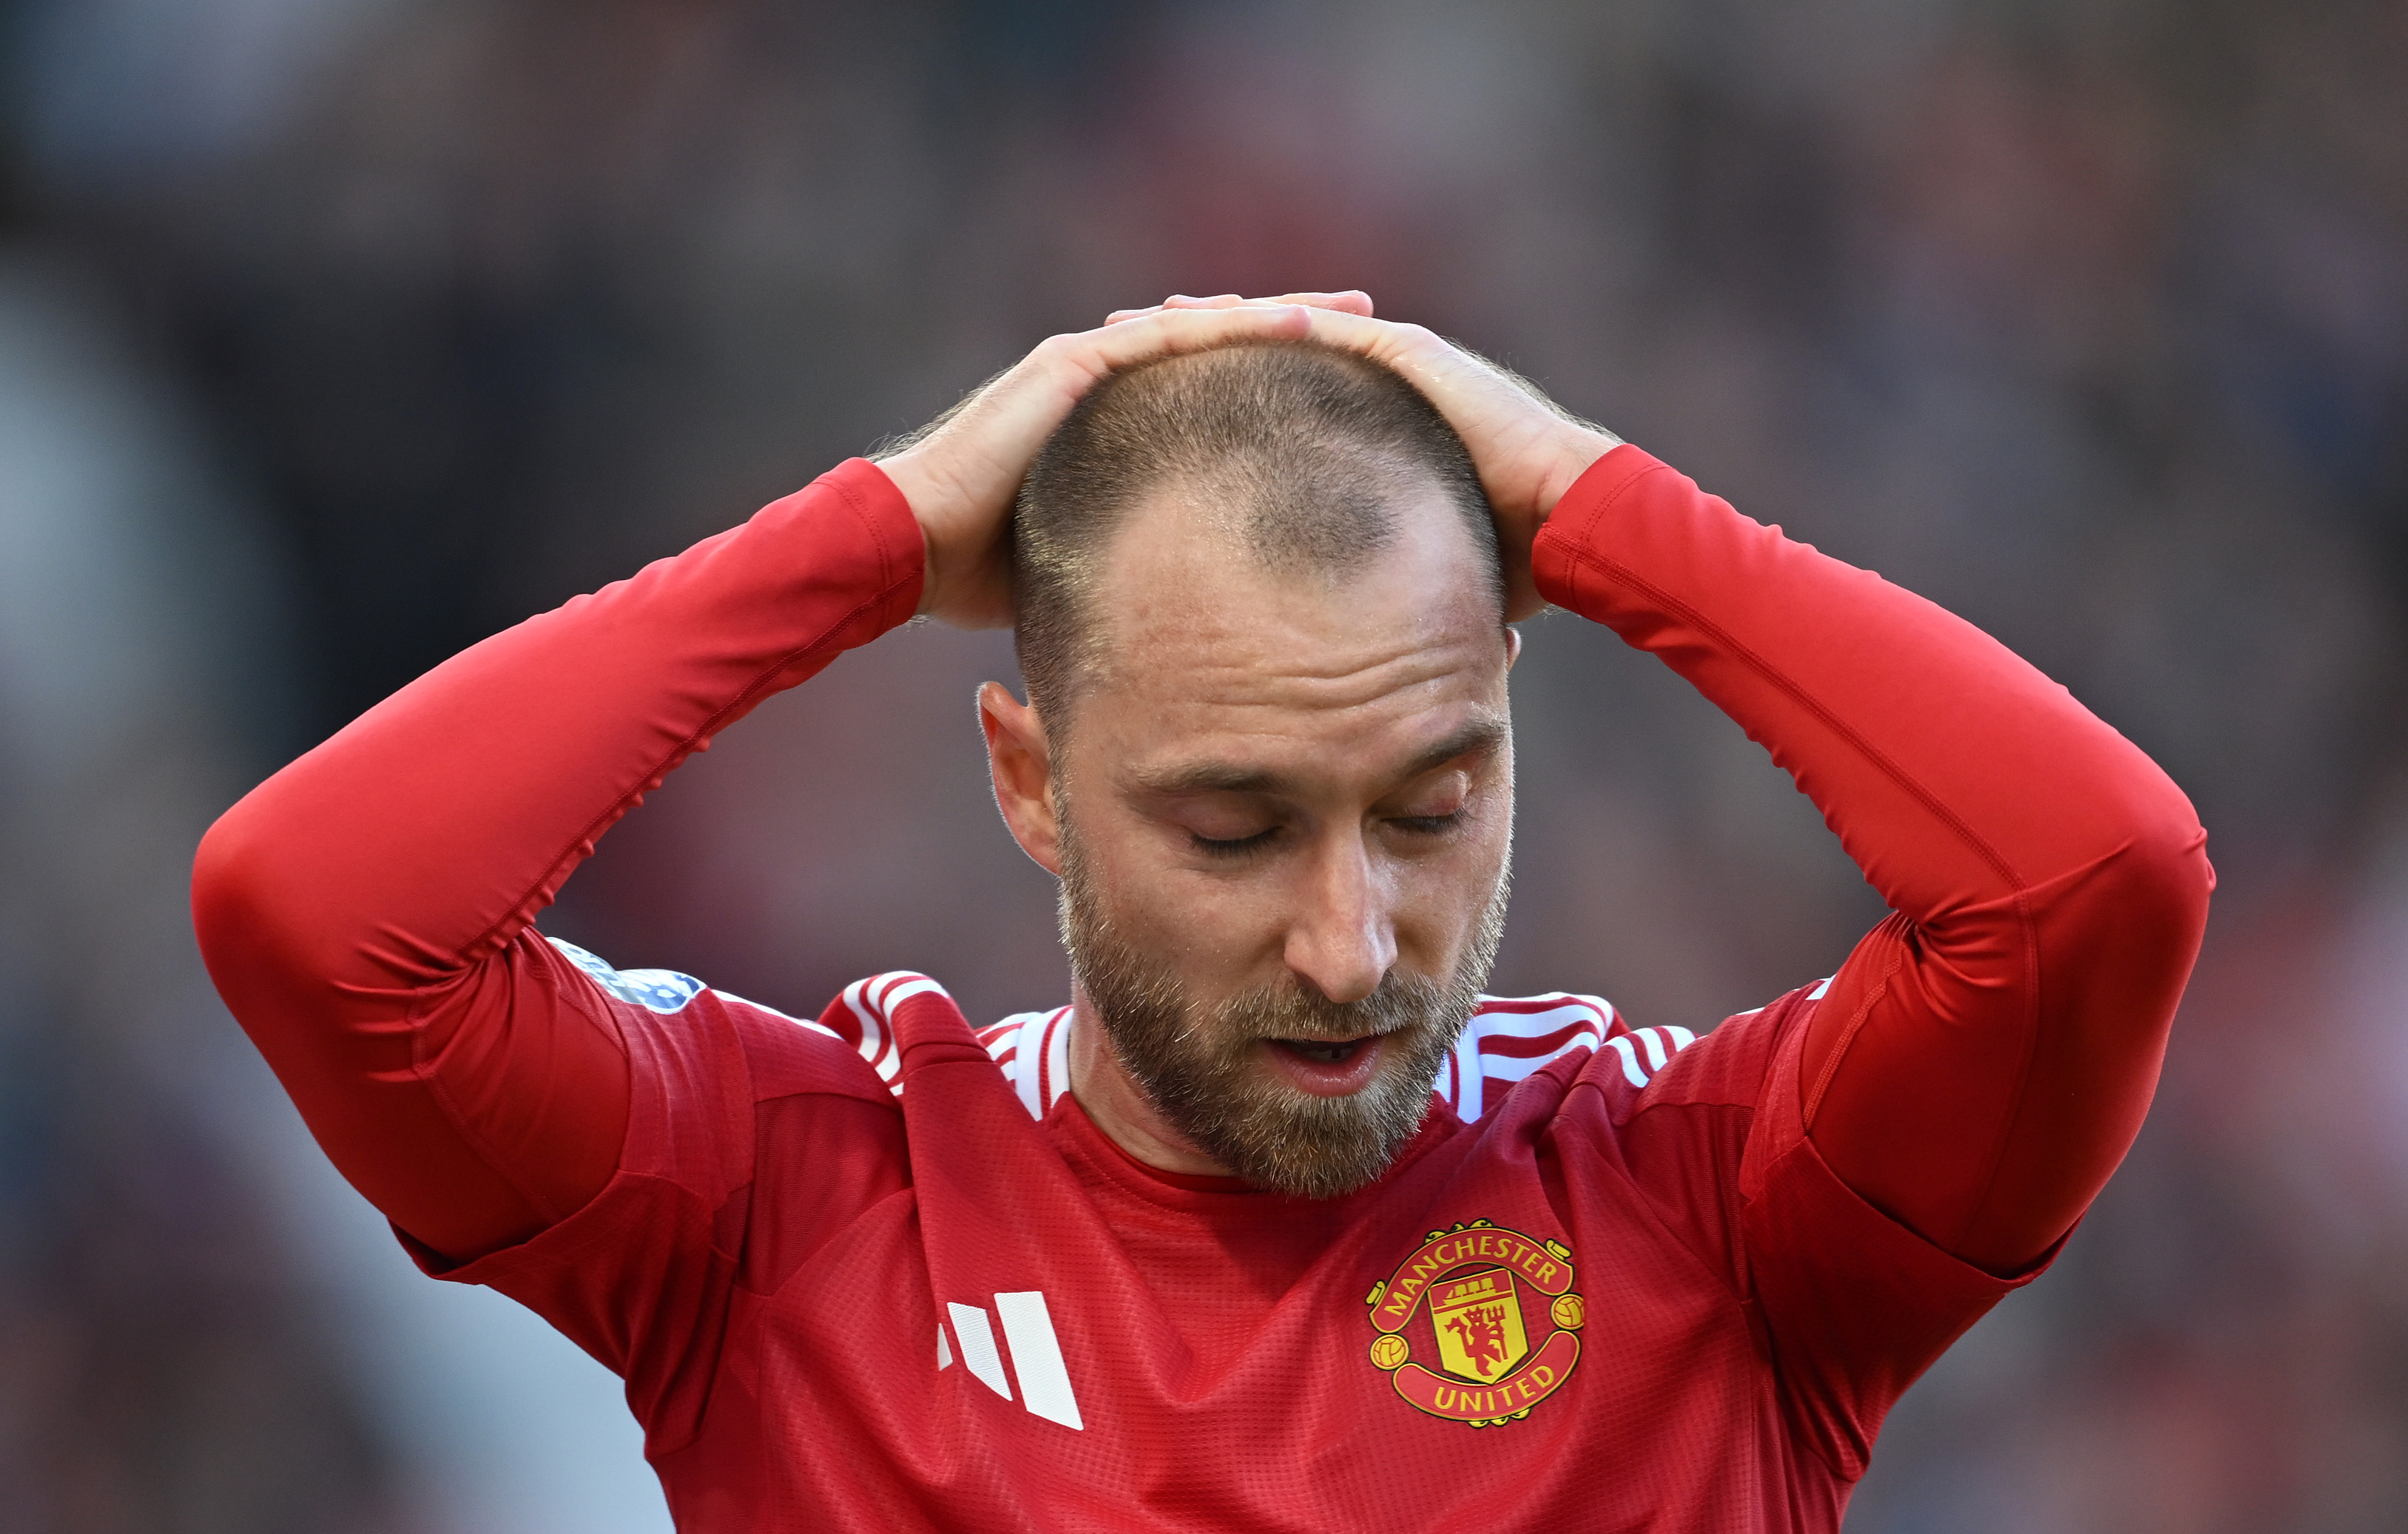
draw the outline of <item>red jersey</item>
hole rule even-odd
[[[1886,1408],[1957,1334],[2042,1262],[2129,1144],[2200,932],[2209,879],[2190,807],[2146,759],[2002,648],[1933,607],[1747,521],[1633,448],[1605,457],[1557,507],[1534,553],[1542,591],[1678,667],[1796,774],[1895,910],[1831,979],[1707,1031],[1630,1025],[1592,996],[1485,1000],[1450,1060],[1420,1133],[1370,1187],[1322,1202],[1144,1168],[1100,1134],[1067,1090],[1068,1009],[973,1031],[934,980],[896,973],[855,983],[813,1022],[539,939],[530,922],[597,834],[718,727],[910,612],[918,593],[917,530],[882,474],[857,462],[679,559],[486,642],[401,693],[230,810],[204,846],[195,900],[211,970],[340,1167],[391,1215],[429,1270],[511,1293],[621,1374],[681,1528],[1538,1528],[1834,1531]]]

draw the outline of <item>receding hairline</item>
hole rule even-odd
[[[1344,601],[1395,562],[1412,561],[1432,573],[1425,600],[1389,602],[1400,625],[1456,606],[1481,612],[1495,608],[1483,552],[1457,513],[1441,476],[1404,463],[1376,487],[1395,527],[1394,536],[1342,566],[1260,558],[1242,527],[1243,512],[1197,514],[1196,493],[1210,481],[1172,478],[1140,495],[1092,552],[1092,588],[1082,601],[1082,655],[1074,694],[1115,681],[1119,656],[1135,635],[1149,630],[1146,615],[1164,607],[1165,591],[1142,589],[1163,578],[1129,566],[1133,543],[1151,542],[1171,566],[1170,576],[1190,579],[1167,595],[1203,606],[1226,595],[1237,601]],[[1498,642],[1505,643],[1502,612],[1495,612]]]
[[[1383,558],[1399,552],[1414,530],[1442,523],[1455,530],[1451,542],[1485,572],[1480,546],[1467,524],[1456,493],[1440,471],[1393,449],[1348,447],[1333,454],[1349,461],[1350,487],[1375,500],[1385,535],[1341,557],[1319,560],[1286,557],[1286,549],[1263,547],[1259,501],[1241,466],[1221,466],[1161,474],[1129,495],[1111,524],[1085,552],[1097,575],[1107,572],[1134,530],[1175,516],[1199,544],[1221,546],[1241,566],[1275,579],[1308,581],[1333,589],[1352,582]]]
[[[1064,726],[1108,651],[1097,636],[1116,581],[1106,577],[1134,526],[1149,522],[1165,500],[1213,508],[1203,536],[1219,538],[1242,563],[1279,575],[1317,575],[1323,590],[1339,589],[1390,550],[1421,516],[1407,507],[1432,495],[1465,529],[1459,544],[1502,624],[1503,582],[1491,510],[1467,451],[1434,405],[1399,373],[1370,358],[1320,342],[1251,341],[1152,360],[1107,378],[1084,397],[1041,450],[1023,487],[1012,536],[1020,653],[1032,701]]]

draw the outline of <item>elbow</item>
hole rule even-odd
[[[262,814],[257,792],[222,814],[203,838],[194,857],[191,893],[195,939],[205,964],[221,994],[240,1019],[251,1010],[246,1002],[317,968],[309,940],[319,925],[310,912],[323,910],[323,901],[313,901],[273,816]]]
[[[269,882],[264,875],[262,853],[246,813],[247,799],[222,814],[201,839],[194,863],[191,896],[195,936],[204,962],[222,992],[232,1002],[236,975],[251,968],[260,936],[275,926],[265,894]]]
[[[279,774],[226,811],[203,837],[194,858],[191,894],[195,936],[202,957],[221,994],[239,1018],[261,1007],[320,1006],[332,991],[413,989],[449,980],[463,967],[450,940],[424,935],[430,912],[440,923],[445,891],[396,870],[393,857],[363,835],[364,813],[342,796],[294,775]]]
[[[2207,834],[2187,798],[2171,781],[2160,779],[2161,790],[2129,815],[2126,838],[2100,869],[2100,891],[2113,913],[2112,925],[2128,943],[2138,943],[2177,960],[2180,972],[2186,975],[2202,939],[2215,879],[2206,850]]]

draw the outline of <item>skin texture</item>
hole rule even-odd
[[[1519,380],[1422,326],[1376,320],[1369,297],[1357,292],[1338,295],[1291,295],[1279,301],[1226,295],[1205,298],[1172,297],[1154,308],[1116,312],[1107,325],[1160,322],[1166,314],[1228,313],[1299,301],[1309,310],[1306,333],[1314,339],[1352,350],[1389,366],[1414,384],[1452,424],[1470,453],[1496,517],[1508,591],[1507,619],[1517,622],[1545,606],[1530,576],[1529,550],[1554,509],[1583,473],[1622,440],[1612,433],[1567,415]]]
[[[920,612],[968,629],[1010,626],[1009,519],[1018,487],[1046,438],[1091,387],[1114,369],[1156,357],[1249,340],[1298,339],[1314,334],[1317,321],[1340,314],[1369,317],[1370,301],[1359,293],[1312,294],[1247,301],[1180,301],[1134,314],[1094,331],[1051,337],[898,452],[881,457],[881,466],[904,495],[923,531],[927,559]]]
[[[1522,383],[1422,326],[1378,321],[1368,294],[1353,290],[1264,298],[1174,296],[1150,308],[1116,311],[1099,330],[1052,337],[881,466],[909,502],[925,540],[928,567],[919,611],[967,629],[1010,625],[1008,522],[1016,490],[1045,439],[1090,387],[1113,369],[1151,358],[1247,340],[1315,339],[1358,351],[1407,377],[1440,409],[1471,453],[1497,519],[1508,586],[1507,620],[1527,617],[1544,606],[1529,576],[1529,549],[1553,508],[1585,470],[1621,440],[1609,432],[1567,417]]]
[[[1291,983],[1341,1004],[1369,996],[1390,968],[1441,983],[1452,979],[1503,875],[1510,837],[1511,761],[1502,681],[1519,638],[1498,624],[1466,543],[1432,487],[1404,495],[1412,533],[1340,592],[1272,578],[1211,538],[1214,509],[1174,486],[1132,518],[1113,548],[1104,604],[1112,664],[1080,700],[1081,723],[1056,761],[1044,723],[997,683],[979,695],[996,797],[1017,840],[1048,871],[1061,874],[1060,790],[1076,791],[1087,888],[1124,941],[1168,956],[1180,990],[1203,1013],[1250,990]],[[964,627],[1010,622],[1008,518],[1025,468],[1078,399],[1109,371],[1149,357],[1255,339],[1320,339],[1370,355],[1415,383],[1464,438],[1497,517],[1510,621],[1539,610],[1529,550],[1555,502],[1619,438],[1565,416],[1517,380],[1421,327],[1379,322],[1361,292],[1189,298],[1112,314],[1101,330],[1053,337],[882,465],[922,528],[929,569],[920,610]],[[1140,1162],[1207,1176],[1229,1170],[1171,1125],[1132,1076],[1100,1025],[1073,1030],[1072,1089],[1101,1128]],[[1267,1043],[1259,1068],[1307,1092],[1361,1090],[1381,1062],[1344,1081],[1301,1069]],[[1267,778],[1254,791],[1165,787],[1202,765]],[[1197,839],[1233,840],[1266,831],[1268,843],[1239,858],[1207,855]],[[1440,831],[1405,829],[1461,810],[1462,821]],[[1097,1024],[1093,997],[1073,987],[1082,1022]],[[1468,748],[1443,763],[1428,755],[1442,743]]]
[[[1202,1013],[1250,992],[1298,990],[1340,1004],[1363,1001],[1392,973],[1441,985],[1456,981],[1505,873],[1512,830],[1512,757],[1504,683],[1519,638],[1502,625],[1469,539],[1434,480],[1420,480],[1394,501],[1401,536],[1368,566],[1340,581],[1266,571],[1232,543],[1199,487],[1169,485],[1136,509],[1105,556],[1098,624],[1108,661],[1079,696],[1077,725],[1056,751],[1037,713],[992,682],[979,695],[998,804],[1021,846],[1051,872],[1064,872],[1061,811],[1073,801],[1086,891],[1124,944],[1148,954]],[[1070,1084],[1098,1126],[1142,1162],[1182,1173],[1226,1176],[1232,1169],[1179,1131],[1132,1077],[1087,986],[1075,983]],[[1414,1068],[1395,1039],[1376,1038],[1334,1070],[1315,1069],[1268,1039],[1253,1043],[1245,1084],[1254,1093],[1332,1096],[1361,1092],[1383,1075]]]

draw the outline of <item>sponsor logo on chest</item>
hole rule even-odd
[[[1558,1241],[1541,1240],[1483,1219],[1434,1232],[1365,1298],[1374,1336],[1369,1355],[1403,1399],[1424,1412],[1480,1428],[1520,1419],[1566,1383],[1579,1358],[1585,1303],[1573,1289],[1571,1250]]]

